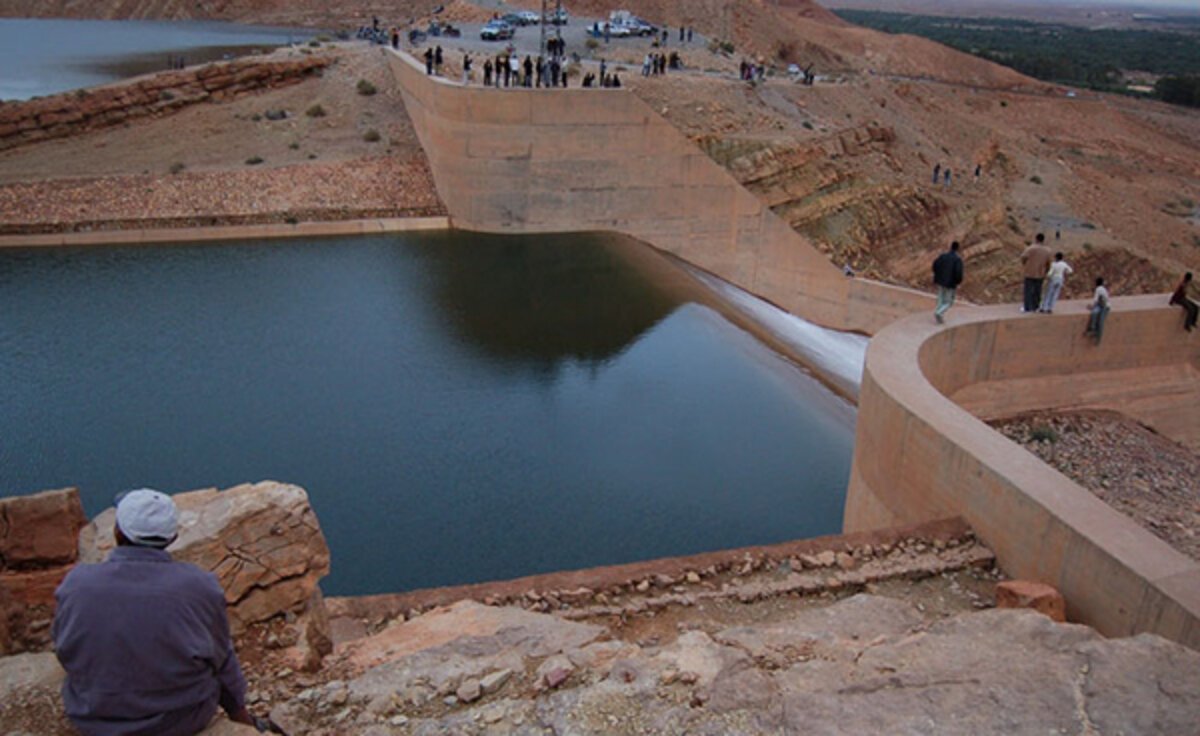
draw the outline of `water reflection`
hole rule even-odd
[[[447,234],[429,239],[419,247],[433,281],[437,312],[460,338],[474,348],[503,363],[514,363],[549,371],[566,360],[587,364],[604,363],[620,353],[675,309],[683,300],[652,283],[646,269],[639,270],[629,256],[631,250],[645,247],[625,238],[592,235],[546,236],[535,241],[515,236],[486,236],[486,245],[478,246],[474,237]]]

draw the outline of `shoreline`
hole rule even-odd
[[[817,554],[824,551],[849,552],[868,545],[877,548],[897,545],[908,539],[920,539],[932,543],[974,537],[970,527],[958,516],[916,524],[866,531],[824,535],[770,544],[738,547],[678,556],[670,556],[632,562],[550,572],[505,579],[396,592],[326,597],[330,617],[392,619],[402,615],[407,617],[463,600],[471,600],[488,605],[535,605],[546,597],[590,599],[594,593],[634,587],[642,580],[672,578],[672,583],[655,583],[653,587],[669,587],[683,580],[689,572],[708,570],[713,575],[741,568],[747,572],[768,569],[782,561]]]
[[[189,227],[129,228],[80,232],[64,232],[21,235],[0,235],[0,249],[121,245],[144,245],[212,242],[252,239],[279,239],[310,236],[359,235],[453,229],[450,218],[445,216],[375,218],[344,220],[326,220],[309,222],[195,226]]]

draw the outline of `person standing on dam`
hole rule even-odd
[[[1104,277],[1098,277],[1095,282],[1096,286],[1092,303],[1089,308],[1089,321],[1084,334],[1093,338],[1098,345],[1101,341],[1105,321],[1109,311],[1110,295],[1104,284]]]
[[[1038,233],[1035,238],[1035,242],[1026,248],[1021,255],[1021,261],[1024,266],[1024,296],[1022,312],[1031,313],[1038,311],[1041,303],[1043,282],[1051,262],[1052,254],[1048,247],[1044,245],[1045,237],[1043,233]]]
[[[1189,332],[1196,328],[1200,305],[1188,296],[1193,280],[1192,272],[1186,272],[1170,298],[1169,304],[1182,307],[1185,311],[1184,329]]]
[[[937,288],[937,304],[934,314],[935,319],[938,324],[944,323],[944,315],[953,304],[957,287],[963,281],[963,262],[958,252],[961,245],[955,240],[951,245],[949,251],[942,254],[932,264],[933,280]]]
[[[1046,291],[1038,311],[1046,314],[1052,313],[1054,306],[1063,288],[1066,274],[1074,273],[1072,267],[1065,262],[1063,252],[1057,252],[1054,257],[1054,262],[1049,266],[1048,277],[1049,281]]]

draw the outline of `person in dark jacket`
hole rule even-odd
[[[1189,298],[1189,290],[1193,280],[1192,272],[1187,272],[1170,297],[1169,304],[1181,306],[1185,311],[1184,329],[1190,332],[1196,327],[1200,308],[1195,301]]]
[[[220,706],[233,721],[265,730],[269,723],[251,716],[246,707],[246,684],[230,635],[224,592],[213,574],[190,564],[174,560],[166,550],[178,534],[178,511],[172,498],[147,488],[121,495],[116,504],[115,548],[104,563],[76,565],[55,592],[57,606],[52,629],[57,657],[67,675],[62,690],[66,715],[83,736],[190,736],[204,730]]]
[[[963,262],[958,253],[960,246],[955,240],[950,246],[950,250],[940,255],[932,264],[933,280],[937,288],[937,304],[934,314],[936,322],[940,324],[944,323],[944,315],[954,302],[956,290],[963,279]]]

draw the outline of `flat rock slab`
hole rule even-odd
[[[396,623],[374,636],[348,645],[343,663],[367,670],[348,683],[349,697],[359,702],[375,703],[377,709],[393,697],[416,707],[453,693],[460,701],[472,702],[482,695],[481,680],[494,680],[503,672],[523,672],[537,661],[584,647],[605,632],[601,627],[571,622],[549,615],[530,612],[522,609],[490,607],[470,601],[464,601],[445,609],[437,609],[414,620]]]
[[[783,658],[808,656],[827,650],[831,655],[844,654],[852,656],[881,637],[894,637],[910,632],[923,622],[921,614],[906,602],[867,595],[856,595],[833,606],[805,610],[786,622],[769,625],[731,628],[718,633],[715,638],[719,642],[740,648],[756,659],[778,663]]]
[[[780,623],[726,629],[713,637],[691,631],[664,648],[627,645],[605,671],[579,670],[563,688],[524,699],[488,699],[437,718],[412,718],[401,732],[381,723],[377,733],[456,734],[596,733],[617,734],[759,734],[763,733],[932,735],[943,734],[1193,734],[1200,719],[1200,654],[1151,634],[1112,641],[1083,626],[1060,624],[1029,610],[994,610],[963,614],[928,625],[909,603],[862,594]],[[799,650],[815,641],[821,648],[817,656],[773,657],[768,655]]]
[[[569,622],[551,615],[536,613],[517,608],[503,608],[488,606],[471,601],[462,601],[452,606],[432,611],[412,620],[394,623],[376,635],[347,644],[340,653],[349,665],[368,668],[460,640],[475,641],[480,648],[486,649],[490,645],[482,640],[500,635],[503,640],[494,643],[518,649],[528,657],[544,657],[587,644],[604,632],[602,627]]]
[[[47,689],[56,689],[62,684],[65,674],[53,653],[33,653],[0,657],[0,703],[4,702],[19,690],[36,688]]]
[[[208,728],[201,732],[198,736],[250,736],[258,733],[257,729],[249,726],[232,722],[223,717],[218,717]]]

